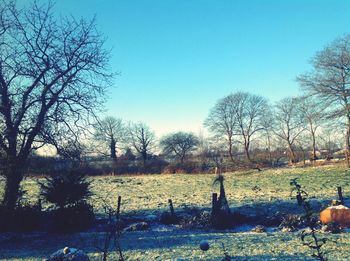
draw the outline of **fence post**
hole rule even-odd
[[[118,195],[118,199],[117,210],[116,217],[118,221],[119,219],[120,211],[121,201],[121,197],[122,196]]]
[[[342,187],[337,187],[339,201],[340,201],[343,206],[344,202],[344,201],[342,193]]]
[[[170,199],[168,200],[170,211],[172,216],[175,216],[175,212],[173,206],[172,200]]]

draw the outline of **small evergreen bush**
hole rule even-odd
[[[40,183],[41,187],[41,194],[47,202],[54,204],[55,208],[52,212],[53,229],[60,232],[71,232],[85,229],[92,225],[94,221],[94,214],[92,206],[86,201],[91,195],[89,182],[83,174],[76,171],[69,172],[71,173],[52,176],[47,178],[45,183]]]

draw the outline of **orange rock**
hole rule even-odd
[[[324,224],[335,222],[344,227],[350,227],[350,209],[345,206],[341,205],[337,205],[339,206],[332,206],[327,208],[320,212],[320,221]]]

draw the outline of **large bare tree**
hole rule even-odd
[[[275,109],[274,131],[277,136],[285,142],[288,150],[289,161],[292,163],[296,163],[295,144],[296,140],[302,133],[305,130],[304,125],[305,121],[303,116],[298,108],[300,100],[296,98],[288,97],[284,98],[277,103]]]
[[[129,129],[129,136],[132,146],[141,157],[143,162],[143,166],[145,169],[146,165],[146,162],[148,158],[155,146],[155,135],[153,131],[145,123],[139,122],[140,123],[136,123],[130,124]]]
[[[127,135],[127,131],[122,119],[113,117],[112,116],[108,116],[100,120],[95,127],[94,138],[103,145],[107,145],[109,149],[109,157],[117,162],[117,150],[125,140]]]
[[[14,209],[18,196],[19,186],[23,176],[23,168],[31,152],[47,143],[59,144],[54,141],[57,134],[59,140],[64,141],[66,136],[75,137],[83,131],[96,110],[100,107],[105,89],[110,83],[112,75],[108,73],[109,51],[104,50],[104,40],[96,29],[94,19],[89,21],[63,17],[57,20],[53,13],[53,7],[52,3],[39,5],[36,1],[21,11],[13,1],[4,1],[0,2],[0,129],[0,146],[5,155],[5,166],[3,173],[6,179],[6,183],[3,204],[10,209]],[[70,140],[75,141],[76,137]]]
[[[297,79],[301,86],[301,87],[307,94],[316,96],[323,104],[330,117],[336,117],[344,119],[346,123],[346,129],[345,142],[346,156],[348,167],[350,167],[350,84],[350,35],[345,36],[337,39],[315,55],[312,59],[311,63],[313,67],[313,70],[298,77]]]
[[[205,126],[207,126],[211,132],[220,137],[225,137],[227,141],[229,156],[233,162],[233,152],[232,150],[235,136],[243,138],[240,141],[243,145],[246,156],[248,161],[251,161],[249,150],[253,136],[264,128],[263,124],[263,120],[268,110],[268,104],[265,98],[245,92],[236,92],[225,97],[219,100],[212,110],[210,112],[208,117],[205,122]]]
[[[199,140],[193,133],[183,132],[180,131],[175,133],[169,134],[163,137],[160,141],[160,146],[162,147],[163,153],[168,154],[173,154],[180,159],[181,163],[184,163],[185,159],[187,158],[188,154],[195,150],[199,144]]]
[[[312,159],[315,160],[317,159],[316,150],[317,148],[316,135],[318,131],[322,125],[325,121],[326,118],[326,114],[324,113],[324,109],[322,105],[312,97],[308,96],[310,97],[300,97],[300,99],[298,109],[299,109],[301,114],[304,118],[305,124],[305,128],[309,133],[311,138],[312,148]]]
[[[228,153],[231,160],[234,161],[233,152],[234,136],[238,134],[235,133],[235,129],[237,125],[235,113],[235,105],[231,95],[223,98],[217,101],[215,105],[210,111],[208,116],[204,123],[205,126],[208,127],[209,131],[214,134],[218,138],[224,138],[226,141]]]
[[[264,129],[264,119],[269,108],[268,104],[266,99],[260,96],[244,92],[238,92],[231,95],[231,99],[233,100],[234,104],[234,111],[236,119],[237,127],[236,125],[237,132],[242,139],[241,142],[243,145],[247,160],[251,162],[250,151],[250,147],[252,140],[253,136]]]

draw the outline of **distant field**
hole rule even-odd
[[[229,231],[225,233],[217,231],[190,231],[177,228],[173,231],[168,229],[161,230],[156,227],[147,232],[131,232],[124,235],[122,241],[122,245],[129,260],[169,260],[176,257],[199,260],[220,260],[221,254],[220,242],[224,242],[230,255],[236,256],[235,260],[255,260],[259,259],[294,260],[304,260],[308,257],[310,252],[306,247],[302,246],[296,233],[285,233],[279,232],[258,234],[254,233]],[[326,206],[330,200],[337,197],[336,186],[342,186],[345,199],[350,195],[350,171],[340,166],[323,166],[321,167],[271,169],[260,171],[250,171],[230,173],[225,174],[225,186],[228,199],[233,210],[250,214],[259,212],[268,215],[278,211],[285,213],[298,211],[295,201],[290,199],[290,179],[298,178],[299,182],[308,193],[318,210]],[[168,174],[164,175],[124,176],[107,176],[90,178],[94,195],[92,202],[98,212],[103,213],[100,197],[108,200],[112,205],[116,205],[118,194],[122,196],[122,205],[121,214],[129,217],[136,215],[157,214],[167,208],[167,200],[171,197],[177,212],[193,208],[209,208],[211,203],[211,192],[218,192],[218,186],[213,184],[214,175],[206,174]],[[0,258],[25,258],[26,260],[43,258],[54,250],[67,245],[77,246],[84,249],[97,259],[92,240],[98,234],[88,233],[83,233],[64,236],[55,236],[43,233],[32,233],[28,234],[0,234]],[[326,244],[331,260],[338,259],[345,260],[350,250],[350,233],[343,233],[338,235],[328,235],[333,239],[337,239],[335,243]],[[23,188],[28,201],[36,202],[39,190],[35,178],[27,178],[23,183]],[[198,247],[200,239],[207,239],[214,246],[200,259],[202,254]],[[14,244],[5,244],[13,239]]]

